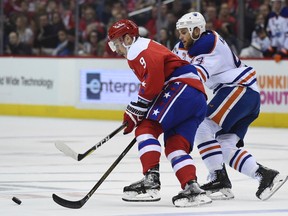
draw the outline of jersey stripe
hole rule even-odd
[[[205,82],[206,82],[206,78],[202,71],[198,68],[197,69],[198,73],[201,77],[201,79]]]
[[[253,156],[246,151],[247,150],[238,149],[234,154],[234,155],[231,159],[229,163],[230,166],[236,170],[239,170],[237,171],[241,172],[244,165],[247,160]]]
[[[234,106],[241,98],[244,93],[246,92],[246,88],[240,86],[235,88],[231,92],[220,105],[209,117],[211,119],[215,122],[220,126],[222,126],[222,124],[226,117],[229,112]]]
[[[248,151],[244,151],[241,153],[240,154],[237,158],[234,164],[234,169],[236,170],[241,159],[247,152]]]
[[[240,82],[238,83],[243,84],[247,82],[248,82],[248,79],[249,81],[252,77],[256,76],[256,71],[254,71],[251,73],[244,79]]]
[[[247,68],[242,72],[234,79],[232,83],[234,83],[239,82],[237,81],[252,69],[252,67],[249,67]]]
[[[170,161],[172,161],[172,159],[180,156],[188,154],[183,150],[177,150],[175,151],[174,151],[167,156],[167,159]]]
[[[202,143],[198,145],[199,152],[203,160],[211,156],[219,154],[222,154],[221,146],[219,144],[216,140],[213,140],[209,141]]]
[[[161,155],[161,146],[158,140],[154,139],[150,139],[146,140],[142,142],[138,145],[139,157],[140,157],[146,153],[148,152],[155,151],[160,153]]]
[[[218,150],[221,149],[220,145],[218,144],[219,145],[209,147],[209,148],[204,149],[198,153],[202,154],[201,155],[207,152],[208,151],[210,151],[216,149]]]
[[[176,91],[174,95],[172,96],[175,96],[170,98],[173,99],[171,102],[166,103],[169,105],[167,109],[162,109],[165,111],[162,115],[161,119],[159,121],[160,124],[163,120],[165,116],[169,110],[171,106],[172,106],[174,102],[181,94],[185,89],[187,87],[186,83],[183,87],[179,88],[177,92]],[[160,114],[159,116],[161,116]]]
[[[171,161],[172,166],[175,173],[179,170],[185,167],[186,166],[190,165],[194,165],[192,158],[190,155],[185,155],[181,157],[174,161]]]
[[[199,64],[195,64],[194,66],[198,69],[199,66],[199,69],[205,72],[207,79],[211,78],[210,77],[208,72],[203,66]],[[203,72],[203,74],[204,74],[204,73]]]

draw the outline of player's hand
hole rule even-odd
[[[124,116],[123,122],[127,122],[127,126],[124,130],[124,135],[129,133],[133,131],[133,130],[144,118],[148,110],[148,106],[140,102],[130,102],[127,107],[125,111]]]

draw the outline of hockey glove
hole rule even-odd
[[[124,130],[124,135],[127,134],[128,134],[133,131],[133,130],[144,118],[148,109],[147,105],[144,104],[140,102],[130,102],[125,111],[124,116],[123,122],[127,122],[127,126]]]

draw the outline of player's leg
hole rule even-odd
[[[183,190],[181,191],[175,196],[172,199],[173,204],[177,207],[182,207],[197,206],[205,204],[211,203],[212,201],[206,194],[204,190],[202,190],[197,182],[196,169],[193,159],[189,154],[191,150],[191,144],[186,138],[190,136],[191,132],[195,132],[197,128],[193,119],[191,122],[187,122],[174,129],[169,134],[169,132],[165,134],[165,155],[170,162],[174,172]],[[184,126],[184,131],[180,128]],[[185,129],[187,134],[188,136],[185,135]],[[188,127],[190,130],[186,131]],[[169,136],[168,139],[166,136]]]
[[[162,131],[161,125],[158,122],[145,119],[141,123],[137,128],[135,132],[137,138],[138,148],[141,163],[144,177],[140,180],[129,185],[124,187],[123,191],[124,195],[122,199],[125,201],[136,202],[160,201],[160,189],[161,187],[159,169],[159,162],[161,154],[161,146],[157,138],[158,138]]]
[[[228,87],[226,88],[220,89],[210,102],[208,105],[207,118],[202,122],[197,131],[196,138],[197,145],[201,156],[205,164],[209,171],[208,183],[201,186],[201,188],[205,189],[208,193],[213,199],[230,199],[235,198],[231,190],[232,186],[227,174],[224,164],[222,148],[215,136],[217,132],[222,130],[221,126],[222,126],[223,121],[229,112],[235,101],[237,102],[242,95],[239,89],[237,92],[237,88],[231,87],[233,88]]]
[[[243,91],[233,105],[229,107],[229,112],[221,118],[220,123],[222,130],[217,133],[217,139],[221,146],[225,162],[231,167],[239,172],[244,174],[252,178],[259,180],[259,186],[256,195],[259,199],[265,200],[272,196],[285,182],[283,178],[279,178],[279,172],[259,165],[253,155],[243,148],[244,144],[243,140],[250,124],[258,117],[260,105],[260,100],[259,93],[258,93],[248,88],[243,90]]]
[[[198,144],[197,146],[200,154],[204,163],[209,171],[208,182],[200,187],[204,189],[211,198],[216,200],[219,199],[224,200],[229,199],[233,199],[234,195],[231,190],[232,186],[227,173],[224,163],[223,155],[221,146],[215,138],[215,133],[221,129],[218,125],[211,120],[207,118],[201,123],[198,129],[196,135],[196,139]]]
[[[287,176],[281,176],[278,171],[263,166],[257,163],[253,155],[243,148],[239,148],[230,144],[233,143],[239,143],[239,137],[235,134],[222,134],[224,135],[219,135],[217,139],[218,139],[221,144],[225,162],[231,167],[241,173],[246,175],[259,181],[259,185],[255,195],[261,200],[265,200],[269,198],[284,184],[287,179]]]
[[[182,94],[185,95],[185,89],[188,89],[186,84],[180,83],[169,83],[157,98],[149,110],[146,119],[142,121],[135,131],[135,134],[137,138],[139,154],[143,170],[144,177],[143,179],[124,188],[124,196],[123,200],[128,201],[158,201],[160,198],[159,162],[161,151],[161,146],[158,140],[159,135],[164,131],[168,131],[183,120],[187,118],[186,115],[190,114],[189,110],[183,104],[183,100],[181,105],[178,101],[182,98]],[[177,111],[181,114],[175,113],[175,107],[178,107]],[[206,103],[205,105],[205,112],[206,110]],[[202,96],[204,100],[204,95],[202,95]]]
[[[189,154],[193,148],[194,139],[197,128],[204,118],[206,113],[206,107],[207,107],[205,98],[203,94],[197,90],[186,85],[184,85],[177,95],[177,97],[171,98],[170,101],[173,101],[162,116],[160,121],[164,131],[165,155],[170,162],[176,176],[183,190],[179,192],[179,194],[173,197],[172,201],[175,206],[180,207],[194,206],[207,204],[212,202],[210,198],[206,196],[205,191],[201,190],[197,182],[196,172],[196,168],[194,164],[193,159]],[[171,84],[171,92],[168,87],[169,95],[174,95],[170,93],[178,88]]]

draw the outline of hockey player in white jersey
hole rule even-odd
[[[287,180],[287,176],[283,177],[275,170],[267,168],[256,162],[256,160],[248,151],[243,148],[244,144],[243,140],[249,126],[258,116],[260,109],[260,96],[257,86],[256,73],[253,67],[248,66],[242,63],[240,59],[233,53],[225,41],[220,36],[216,31],[205,31],[205,20],[201,13],[195,12],[191,12],[181,17],[176,24],[179,35],[180,42],[174,47],[173,52],[182,58],[188,61],[196,67],[198,72],[206,86],[213,91],[214,97],[210,100],[206,117],[197,130],[196,138],[199,151],[202,158],[209,171],[209,182],[201,186],[213,199],[232,199],[234,196],[231,190],[232,186],[227,174],[224,163],[228,165],[239,172],[244,174],[259,181],[259,186],[256,195],[260,200],[265,200],[271,197]]]
[[[278,57],[280,58],[284,58],[288,57],[288,7],[283,7],[284,5],[284,0],[271,0],[272,7],[272,11],[269,15],[269,17],[267,26],[267,30],[270,36],[269,35],[271,42],[271,46],[269,49],[270,53],[275,56],[276,55],[280,56]]]

